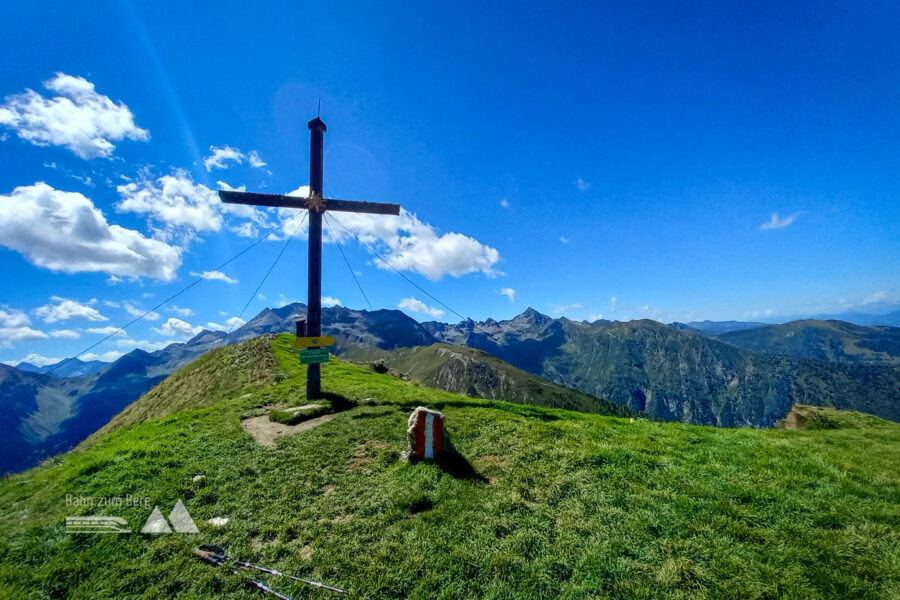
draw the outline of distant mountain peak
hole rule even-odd
[[[532,323],[543,323],[552,320],[552,318],[546,315],[541,313],[532,307],[529,306],[525,311],[513,319],[514,320],[526,321]]]
[[[14,367],[20,370],[34,373],[45,374],[49,374],[54,377],[74,377],[91,374],[100,370],[109,364],[102,361],[90,361],[86,362],[76,358],[66,358],[56,363],[40,366],[23,361]]]
[[[16,365],[12,365],[18,370],[32,372],[41,373],[43,368],[28,362],[22,361]]]
[[[210,341],[226,337],[227,333],[224,331],[214,331],[205,329],[186,342],[186,344],[192,344],[203,341]]]

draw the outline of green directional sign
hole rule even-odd
[[[311,349],[301,350],[300,355],[300,360],[301,364],[312,364],[328,362],[330,354],[327,348],[315,348]]]

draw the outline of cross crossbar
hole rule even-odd
[[[224,203],[276,207],[307,209],[307,199],[302,197],[234,191],[218,191],[220,198]],[[331,211],[389,215],[399,215],[400,204],[380,203],[324,198],[324,210]]]

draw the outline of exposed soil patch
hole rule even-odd
[[[507,463],[506,459],[501,456],[494,454],[489,454],[478,457],[474,460],[474,464],[479,467],[490,471],[505,467]]]
[[[348,464],[348,469],[351,471],[355,471],[361,469],[370,462],[371,459],[368,455],[366,445],[362,444],[357,446],[351,459]]]
[[[275,438],[292,435],[314,428],[331,420],[337,416],[336,414],[328,414],[293,425],[288,425],[270,421],[268,415],[264,415],[241,420],[241,427],[254,438],[259,444],[271,447],[275,445]]]
[[[311,559],[313,552],[313,547],[310,545],[305,545],[300,549],[299,554],[302,559],[308,561]]]
[[[345,524],[349,523],[352,519],[352,515],[347,514],[345,515],[340,515],[330,519],[323,517],[316,520],[320,523],[328,523],[336,525],[339,524]]]
[[[254,551],[259,552],[269,547],[279,545],[279,540],[276,539],[266,540],[258,536],[251,537],[251,547]]]
[[[360,444],[355,448],[353,456],[348,464],[348,470],[353,471],[361,469],[367,465],[371,460],[375,451],[380,451],[388,449],[391,446],[383,440],[374,439],[368,441],[364,444]]]

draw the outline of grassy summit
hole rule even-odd
[[[275,448],[260,447],[240,426],[240,417],[261,414],[263,405],[303,403],[304,376],[289,336],[279,336],[270,346],[223,348],[182,369],[80,449],[0,483],[0,598],[262,598],[240,578],[197,561],[190,550],[201,543],[219,543],[233,556],[378,598],[883,598],[900,596],[900,477],[897,466],[900,426],[876,419],[862,428],[801,431],[726,429],[601,416],[470,398],[423,388],[336,360],[324,367],[325,389],[354,401],[370,400],[307,432],[279,439]],[[444,411],[455,443],[472,468],[447,471],[432,463],[409,465],[399,461],[409,410],[420,403]],[[66,515],[110,515],[124,517],[138,531],[156,504],[166,516],[180,498],[202,531],[194,535],[66,535]],[[150,496],[151,507],[90,508],[66,506],[66,494],[83,497]],[[259,576],[292,598],[325,598],[326,592]],[[205,520],[227,516],[229,524],[216,529]]]

